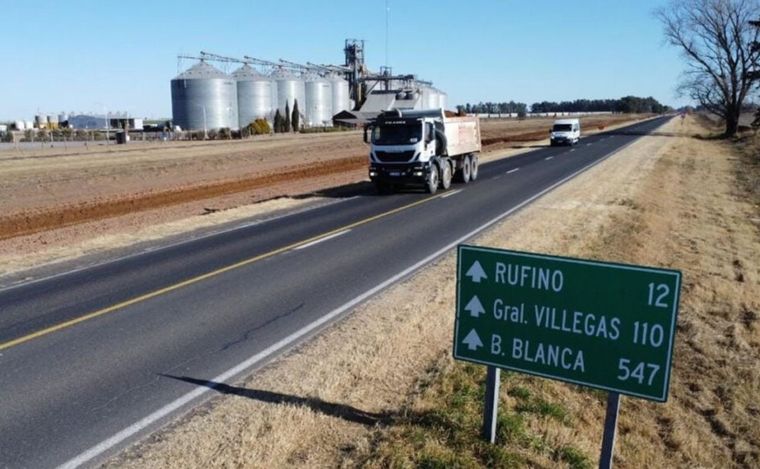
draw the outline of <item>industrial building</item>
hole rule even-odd
[[[246,56],[240,59],[204,52],[197,56],[179,56],[179,59],[190,59],[198,61],[171,80],[171,89],[173,124],[184,130],[239,129],[260,118],[272,122],[278,109],[283,116],[287,108],[292,111],[297,102],[301,125],[308,127],[332,126],[334,122],[357,123],[372,117],[382,111],[396,108],[407,109],[446,108],[446,94],[432,86],[431,82],[419,80],[415,75],[393,75],[390,68],[385,67],[378,73],[370,72],[364,62],[364,41],[347,39],[344,46],[345,61],[344,65],[319,65],[310,63],[303,65],[283,60],[276,62]],[[231,73],[226,73],[210,63],[240,66]]]

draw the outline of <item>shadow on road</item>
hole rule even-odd
[[[223,394],[240,396],[266,403],[277,404],[287,404],[307,407],[316,412],[366,426],[373,426],[380,423],[389,423],[392,419],[392,414],[383,412],[379,413],[367,412],[348,405],[328,402],[315,398],[294,396],[270,391],[231,386],[223,383],[182,376],[176,376],[160,374],[161,376],[181,381],[198,386],[204,386]]]

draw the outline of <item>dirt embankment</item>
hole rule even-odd
[[[292,189],[275,195],[298,193],[299,185],[318,178],[328,181],[322,188],[363,180],[366,161],[366,148],[356,132],[342,133],[267,137],[241,142],[214,142],[137,145],[133,147],[116,146],[66,150],[54,149],[0,153],[0,198],[3,210],[0,216],[0,240],[110,217],[245,192],[249,194],[249,201],[259,201],[272,196],[271,188],[284,183],[292,185]],[[551,119],[532,119],[527,121],[497,120],[483,121],[484,151],[493,151],[503,147],[505,142],[545,139]],[[610,126],[639,116],[617,116],[584,117],[584,124],[590,129]]]
[[[484,466],[591,467],[598,457],[604,411],[605,394],[517,374],[507,374],[502,382],[498,445],[484,445],[478,440],[484,368],[452,362],[450,355],[453,321],[455,256],[451,254],[358,308],[348,319],[241,383],[220,388],[223,395],[113,460],[107,467],[203,467],[370,466],[480,467]],[[691,138],[706,131],[689,118],[684,125],[674,118],[658,136],[645,137],[608,160],[547,195],[478,238],[476,244],[682,269],[684,282],[670,398],[664,405],[623,397],[615,462],[618,467],[758,467],[760,463],[760,408],[756,402],[760,391],[760,232],[760,198],[747,198],[747,186],[736,179],[751,170],[728,143]]]

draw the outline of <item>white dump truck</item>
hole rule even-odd
[[[370,143],[369,166],[369,176],[381,193],[402,185],[421,185],[430,193],[435,193],[440,188],[449,189],[453,178],[465,184],[478,178],[478,158],[481,147],[480,128],[478,116],[465,116],[447,117],[442,109],[426,110],[392,110],[383,112],[365,126],[364,141]]]

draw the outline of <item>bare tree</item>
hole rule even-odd
[[[754,77],[749,74],[759,63],[760,52],[751,46],[758,38],[759,29],[749,23],[760,16],[760,7],[757,0],[672,0],[668,5],[657,10],[655,14],[663,24],[667,41],[681,50],[688,66],[678,90],[683,95],[688,95],[706,109],[724,120],[726,137],[737,133],[742,104],[753,85]]]

